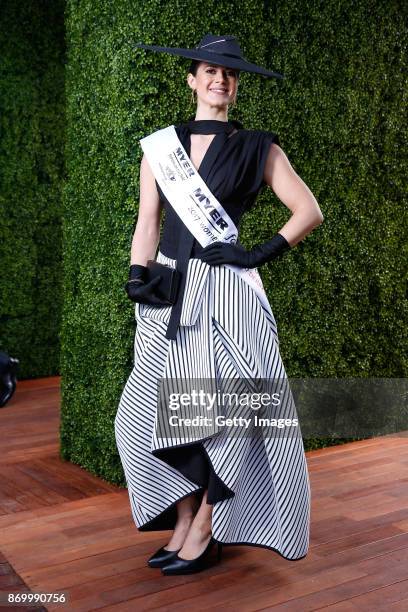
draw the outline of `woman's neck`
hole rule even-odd
[[[228,112],[227,108],[207,107],[206,108],[202,107],[197,107],[196,114],[194,120],[214,120],[228,122]]]

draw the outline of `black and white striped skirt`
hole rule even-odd
[[[134,349],[134,366],[123,390],[115,420],[116,441],[127,483],[131,509],[136,526],[141,531],[173,529],[177,518],[176,504],[185,497],[208,489],[207,502],[213,504],[212,531],[215,539],[226,544],[263,546],[275,551],[288,560],[298,560],[307,555],[309,543],[311,493],[307,465],[301,436],[225,436],[220,432],[207,436],[203,433],[190,439],[166,438],[158,436],[158,381],[165,379],[287,379],[280,355],[276,322],[272,314],[265,309],[251,287],[226,266],[210,266],[196,257],[189,260],[180,324],[176,340],[168,340],[165,335],[172,308],[135,304],[136,329]],[[157,261],[175,267],[176,261],[158,251]]]

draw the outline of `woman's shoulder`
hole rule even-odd
[[[271,142],[269,143],[275,142],[279,145],[279,138],[277,133],[273,131],[264,129],[260,129],[254,128],[256,129],[248,129],[242,130],[244,137],[255,142],[262,143],[267,142],[265,143]]]
[[[277,136],[277,134],[274,130],[259,129],[252,130],[261,136],[266,137]]]

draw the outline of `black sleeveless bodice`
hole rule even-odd
[[[224,208],[235,224],[238,229],[242,215],[252,207],[260,190],[266,185],[263,179],[264,169],[271,143],[280,144],[278,137],[275,133],[262,130],[246,130],[239,121],[231,121],[238,130],[230,136],[212,165],[206,181],[208,187]],[[178,243],[178,239],[182,222],[165,197],[160,187],[156,181],[156,186],[165,211],[165,216],[159,250],[168,257],[176,259]],[[188,155],[190,155],[190,130],[186,122],[175,126],[177,134]],[[197,255],[203,248],[195,239],[191,256]]]

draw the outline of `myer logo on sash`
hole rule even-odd
[[[236,243],[238,236],[238,231],[233,221],[209,189],[195,168],[180,141],[173,125],[155,132],[139,141],[153,173],[165,196],[180,218],[202,247],[217,241],[232,243]],[[229,268],[251,286],[269,313],[273,316],[259,273],[256,269],[243,268],[227,264]]]

